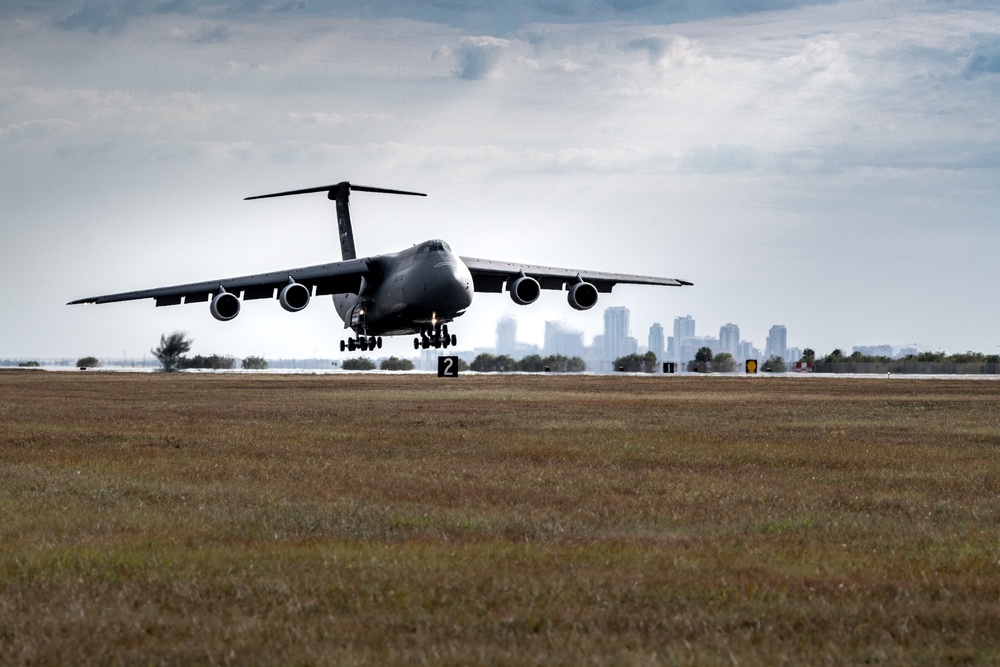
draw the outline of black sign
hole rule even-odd
[[[440,356],[438,359],[438,369],[437,373],[438,377],[458,377],[459,369],[459,358],[456,356]]]

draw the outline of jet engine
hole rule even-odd
[[[239,314],[241,306],[240,299],[234,294],[223,291],[218,294],[211,300],[210,309],[212,316],[219,321],[228,321],[233,319]]]
[[[290,281],[289,284],[282,288],[279,294],[279,301],[283,309],[289,312],[297,312],[303,309],[309,304],[311,296],[310,292],[310,288],[303,284]]]
[[[570,286],[568,292],[568,302],[570,306],[576,310],[587,310],[593,307],[597,303],[598,297],[598,290],[593,284],[581,280]]]
[[[519,305],[528,305],[536,301],[540,294],[540,286],[537,280],[522,273],[520,277],[510,283],[509,289],[512,300]]]

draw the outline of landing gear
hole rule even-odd
[[[352,352],[358,349],[365,351],[378,349],[382,349],[382,338],[373,336],[358,336],[360,337],[348,339],[347,341],[340,341],[340,352],[347,350]]]
[[[453,334],[449,334],[447,324],[436,324],[432,326],[423,325],[422,329],[419,337],[414,339],[414,349],[427,349],[431,347],[438,349],[457,345],[457,336]]]

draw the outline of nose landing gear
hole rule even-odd
[[[449,334],[447,324],[438,324],[431,326],[423,325],[420,336],[414,339],[414,349],[427,349],[431,347],[438,349],[457,345],[457,336],[453,334]]]

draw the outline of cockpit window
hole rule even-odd
[[[425,243],[420,250],[421,253],[425,253],[441,251],[450,251],[451,249],[446,242],[439,240],[433,240]]]

